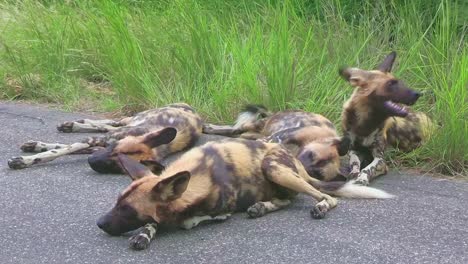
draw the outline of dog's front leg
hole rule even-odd
[[[361,161],[360,161],[359,157],[355,151],[351,150],[349,153],[349,163],[351,170],[348,177],[351,179],[353,179],[357,178],[360,172]]]
[[[51,150],[58,149],[62,149],[70,146],[70,145],[59,143],[49,143],[38,141],[29,140],[20,147],[20,148],[23,152],[30,153],[38,153],[45,152]],[[75,152],[69,154],[89,154],[93,153],[103,147],[101,147],[95,146],[97,147],[92,147],[76,151],[77,152]]]
[[[146,249],[154,238],[157,231],[158,225],[157,223],[149,223],[144,226],[139,229],[138,228],[137,234],[136,234],[129,239],[130,247],[131,248],[135,250],[141,250]]]
[[[63,148],[50,150],[33,155],[29,156],[24,156],[14,157],[8,160],[8,164],[11,169],[22,169],[30,166],[35,164],[44,163],[51,161],[61,156],[67,155],[72,153],[86,149],[90,147],[90,145],[86,143],[74,143]]]
[[[89,137],[83,141],[75,143],[68,145],[62,145],[58,148],[48,149],[42,152],[40,152],[34,155],[13,157],[8,160],[8,164],[11,169],[21,169],[37,164],[45,163],[54,160],[59,157],[71,154],[89,154],[94,152],[98,150],[107,145],[107,137]],[[36,149],[37,143],[34,147],[32,142],[29,147],[31,151],[41,149]],[[46,148],[51,146],[44,145]],[[23,149],[24,145],[22,147],[23,151],[28,152]]]
[[[377,136],[372,147],[371,152],[373,157],[373,161],[367,166],[361,170],[358,176],[355,181],[355,183],[364,185],[368,185],[370,181],[381,175],[386,174],[388,169],[386,163],[384,159],[385,141],[381,136]]]

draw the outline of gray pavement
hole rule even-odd
[[[395,199],[382,201],[374,200],[340,200],[338,207],[321,220],[314,220],[308,215],[313,201],[302,195],[288,208],[257,219],[248,219],[241,213],[222,223],[208,224],[189,230],[162,230],[147,251],[136,252],[129,249],[126,237],[110,237],[97,228],[95,220],[113,205],[119,192],[131,182],[128,177],[120,175],[99,175],[88,167],[85,155],[73,155],[58,159],[50,163],[23,170],[10,170],[6,162],[9,157],[20,155],[19,145],[27,140],[34,139],[49,142],[71,143],[82,138],[81,134],[63,134],[56,131],[55,127],[57,123],[87,116],[82,114],[72,114],[35,106],[0,102],[1,147],[0,160],[0,244],[0,263],[127,263],[131,262],[172,263],[409,263],[468,263],[468,183],[394,172],[377,180],[375,186],[397,195]]]

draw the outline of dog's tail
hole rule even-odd
[[[322,192],[332,195],[340,197],[350,198],[373,199],[387,199],[392,198],[395,196],[382,190],[371,187],[364,186],[355,184],[352,181],[348,182],[340,181],[336,181],[326,182],[311,178],[310,184]]]
[[[236,129],[240,128],[244,125],[248,123],[254,122],[259,119],[264,118],[270,115],[270,114],[265,106],[261,105],[246,105],[243,110],[238,116],[236,122],[233,127]]]

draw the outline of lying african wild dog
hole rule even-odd
[[[134,182],[120,194],[114,207],[97,221],[97,226],[110,235],[119,235],[142,227],[137,234],[130,238],[130,246],[135,249],[143,249],[147,247],[154,236],[159,225],[174,225],[189,229],[196,226],[202,221],[213,220],[226,220],[233,212],[246,210],[249,216],[255,218],[280,209],[288,205],[297,193],[304,193],[314,198],[319,202],[312,208],[311,215],[315,218],[323,218],[328,210],[336,206],[337,200],[327,194],[355,198],[388,198],[393,197],[386,192],[376,189],[343,182],[323,182],[309,176],[300,162],[296,159],[280,144],[240,139],[228,139],[220,141],[210,142],[190,150],[169,165],[160,176],[156,176],[143,165],[124,155],[118,154],[121,165]]]
[[[21,169],[36,164],[50,161],[60,156],[79,152],[92,153],[88,160],[91,168],[100,173],[123,173],[117,162],[117,154],[122,153],[150,167],[156,172],[160,172],[164,168],[159,162],[168,155],[191,147],[201,135],[203,122],[200,117],[191,106],[183,103],[177,103],[139,113],[131,117],[124,118],[119,121],[109,120],[91,120],[87,119],[63,123],[56,128],[60,131],[65,132],[107,132],[104,136],[90,137],[79,143],[75,143],[70,145],[45,143],[37,141],[29,141],[20,148],[25,152],[39,152],[38,154],[30,156],[15,157],[7,161],[11,169]]]
[[[344,177],[340,170],[340,156],[347,154],[349,146],[349,139],[339,137],[332,122],[320,114],[311,113],[300,110],[290,110],[280,111],[273,114],[269,113],[265,107],[257,105],[249,105],[245,109],[238,117],[236,124],[233,126],[222,126],[210,124],[205,124],[203,128],[204,133],[225,135],[253,139],[261,139],[266,142],[279,143],[283,144],[297,159],[301,161],[306,170],[312,177],[326,181]]]
[[[392,51],[376,69],[369,71],[356,68],[344,68],[340,70],[341,76],[356,88],[351,97],[343,106],[342,121],[344,136],[350,139],[351,143],[350,157],[351,177],[356,178],[356,183],[366,185],[374,178],[387,172],[387,167],[383,156],[387,143],[404,151],[410,151],[419,146],[429,135],[432,128],[432,121],[422,112],[413,112],[400,104],[413,105],[418,99],[421,94],[410,89],[400,80],[394,77],[390,72],[396,57],[396,53]]]

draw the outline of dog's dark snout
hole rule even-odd
[[[122,170],[116,161],[112,159],[109,152],[105,150],[97,152],[96,152],[92,154],[92,155],[88,157],[88,162],[91,168],[95,171],[99,173],[122,173]]]
[[[421,95],[422,94],[418,92],[414,92],[414,96],[417,100]]]
[[[109,215],[103,215],[98,219],[96,223],[99,228],[108,234],[114,236],[120,235],[122,233],[117,229],[112,225],[111,217],[110,219]]]
[[[96,223],[99,228],[103,230],[105,230],[108,225],[108,223],[105,218],[106,217],[100,217],[97,221]]]

